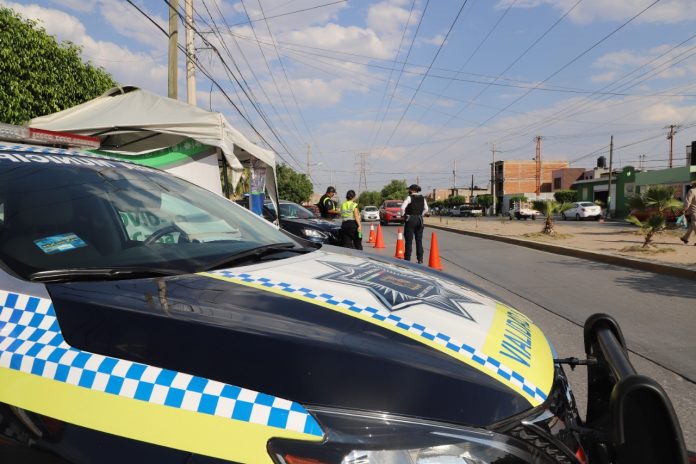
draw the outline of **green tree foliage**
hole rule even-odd
[[[408,194],[408,187],[405,180],[392,180],[390,183],[383,187],[381,194],[383,200],[390,199],[398,199],[403,200]]]
[[[13,10],[0,6],[0,121],[13,124],[23,124],[36,117],[56,112],[76,105],[96,97],[117,84],[106,71],[89,63],[82,63],[80,48],[71,42],[59,43],[34,21],[24,19]]]
[[[650,209],[655,211],[643,222],[639,221],[635,216],[631,215],[626,218],[628,222],[639,227],[644,236],[644,241],[643,248],[650,246],[655,235],[661,233],[666,227],[665,211],[683,208],[683,203],[674,198],[676,191],[675,187],[654,186],[648,188],[643,195],[634,196],[628,199],[628,205],[631,209],[635,209],[643,211]]]
[[[546,218],[544,224],[544,228],[542,229],[542,233],[552,236],[556,235],[554,216],[556,214],[560,214],[569,209],[572,205],[569,203],[563,203],[552,200],[535,200],[533,203],[534,208],[544,214]]]
[[[362,209],[366,206],[379,206],[382,201],[382,197],[380,192],[376,191],[364,191],[358,196],[358,200],[359,208]]]
[[[577,195],[577,190],[559,190],[554,193],[554,197],[558,203],[572,203],[576,201]]]
[[[279,163],[276,167],[276,171],[278,186],[278,191],[280,199],[287,200],[298,203],[301,203],[309,200],[313,191],[313,185],[306,175],[298,173],[288,166]]]
[[[476,196],[476,203],[482,206],[483,208],[484,214],[487,214],[487,212],[492,205],[493,203],[493,198],[492,194],[482,194]]]
[[[466,201],[465,197],[459,195],[455,195],[455,196],[448,197],[448,198],[444,200],[444,204],[448,207],[458,206],[464,203],[466,203]]]

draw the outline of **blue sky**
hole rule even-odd
[[[468,186],[472,175],[477,186],[488,186],[492,144],[496,144],[496,159],[532,159],[535,153],[534,136],[542,136],[542,159],[571,161],[575,167],[592,167],[599,155],[607,155],[610,135],[615,135],[615,164],[665,168],[668,156],[667,125],[680,125],[674,140],[674,165],[684,165],[685,146],[696,139],[696,8],[687,0],[631,0],[385,0],[381,1],[283,0],[194,0],[194,26],[220,51],[224,60],[270,123],[270,128],[201,37],[196,39],[197,58],[261,134],[260,138],[210,80],[197,72],[197,105],[221,112],[249,138],[263,145],[267,142],[289,166],[306,173],[309,152],[310,172],[317,191],[333,182],[341,194],[350,188],[358,190],[357,155],[366,153],[368,190],[377,190],[393,178],[420,183],[424,189],[452,187],[455,161],[457,186]],[[0,0],[26,17],[40,20],[48,33],[82,46],[83,58],[108,70],[120,84],[135,85],[166,96],[167,92],[167,37],[129,2],[117,0],[51,0],[15,2]],[[166,30],[168,17],[166,1],[132,1]],[[179,99],[186,99],[183,54],[179,57]]]

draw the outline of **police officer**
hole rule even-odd
[[[329,186],[326,191],[326,192],[320,199],[317,205],[320,211],[322,218],[327,219],[332,219],[336,217],[340,212],[336,209],[336,202],[331,198],[335,195],[336,191],[333,186]]]
[[[401,211],[405,219],[405,228],[404,232],[405,246],[404,260],[410,261],[412,250],[412,241],[415,236],[416,248],[416,257],[418,263],[423,263],[423,252],[422,238],[424,227],[423,215],[427,213],[429,209],[425,198],[420,194],[421,188],[415,184],[408,187],[409,195],[402,204]]]
[[[354,190],[348,190],[346,194],[346,200],[340,205],[340,213],[342,221],[341,230],[341,234],[342,246],[362,250],[362,232],[359,211],[357,202],[353,201],[356,195]]]

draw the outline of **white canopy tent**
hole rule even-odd
[[[241,176],[244,165],[248,166],[256,159],[266,167],[266,189],[271,199],[277,200],[277,186],[275,174],[275,154],[254,144],[230,124],[221,113],[207,111],[183,102],[160,96],[136,87],[128,86],[112,89],[97,98],[63,111],[36,118],[29,123],[30,127],[55,131],[69,132],[87,136],[98,137],[102,140],[101,151],[117,153],[123,155],[139,155],[153,152],[177,145],[189,139],[217,149],[212,155],[185,163],[166,170],[218,194],[222,194],[217,159],[223,157],[232,169],[232,187],[236,186]]]

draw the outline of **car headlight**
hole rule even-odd
[[[328,238],[328,235],[322,232],[315,229],[303,228],[302,232],[305,236],[309,238],[326,239]]]
[[[541,464],[548,464],[553,462],[547,455],[523,441],[487,430],[439,423],[377,413],[368,413],[307,407],[315,416],[326,434],[324,442],[304,442],[282,439],[272,439],[268,445],[269,453],[277,464],[477,464],[500,462],[512,464],[533,462]]]

